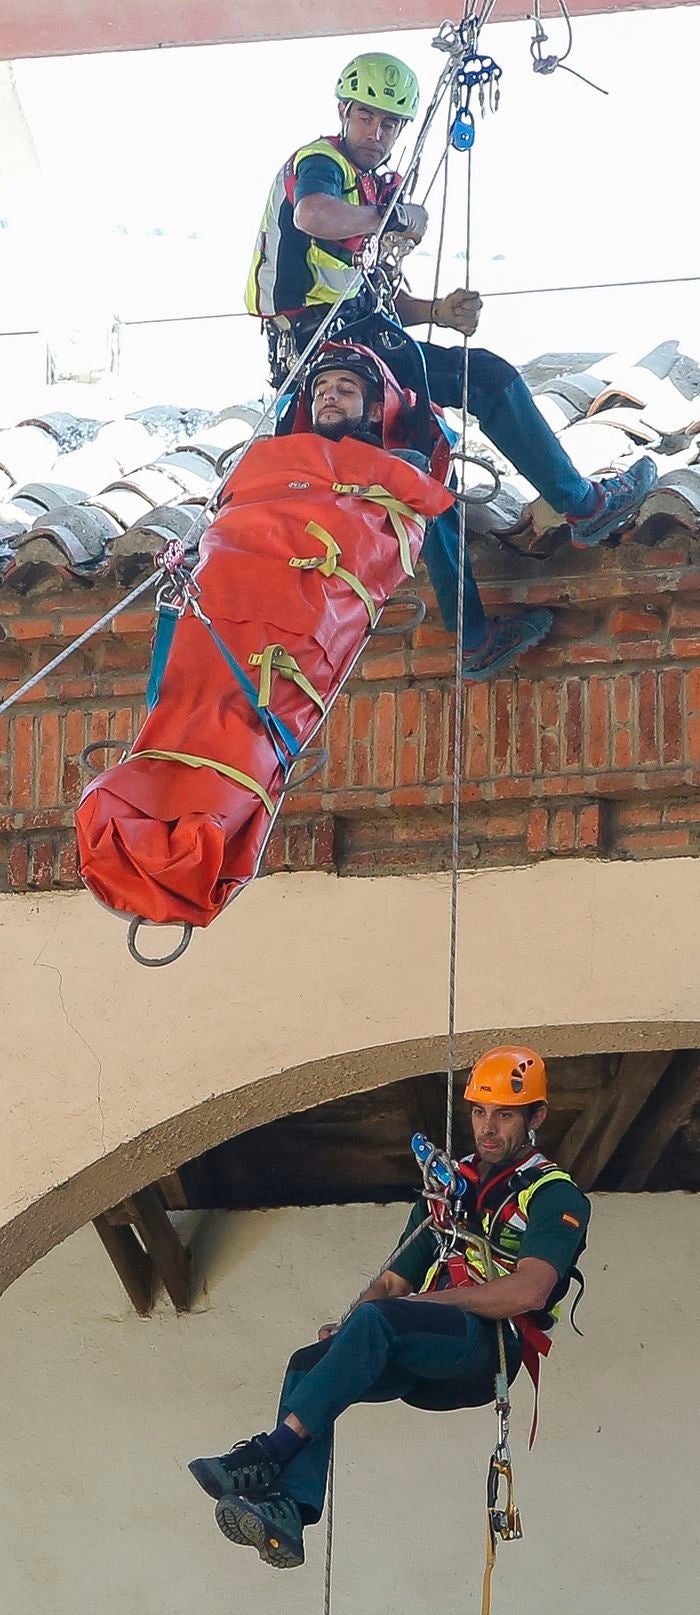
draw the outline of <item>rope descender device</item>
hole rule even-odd
[[[496,1376],[496,1397],[495,1404],[498,1421],[497,1441],[489,1463],[486,1492],[487,1531],[485,1567],[482,1588],[481,1615],[490,1615],[492,1577],[495,1564],[498,1540],[509,1541],[523,1539],[523,1530],[520,1512],[514,1500],[512,1460],[509,1444],[510,1398],[505,1363],[503,1324],[499,1321],[497,1325],[500,1370]]]

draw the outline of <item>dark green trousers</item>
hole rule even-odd
[[[291,1356],[280,1396],[279,1422],[293,1412],[313,1437],[284,1470],[279,1490],[298,1501],[306,1524],[319,1520],[323,1510],[334,1421],[346,1408],[355,1403],[402,1400],[413,1406],[433,1411],[484,1405],[493,1400],[498,1358],[496,1326],[450,1305],[391,1300],[360,1304],[334,1338],[301,1349]],[[522,1361],[519,1340],[509,1325],[504,1325],[509,1381],[515,1377]]]

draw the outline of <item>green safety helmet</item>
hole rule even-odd
[[[383,53],[373,52],[356,56],[342,71],[337,82],[335,93],[340,102],[352,102],[393,114],[410,121],[416,117],[419,99],[418,81],[413,71],[399,59]]]

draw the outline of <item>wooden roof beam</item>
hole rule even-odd
[[[625,1193],[644,1189],[667,1147],[680,1129],[688,1123],[696,1106],[700,1103],[700,1051],[695,1049],[682,1052],[676,1056],[665,1078],[628,1141],[631,1159],[618,1188]]]
[[[187,1311],[190,1305],[191,1263],[190,1252],[182,1243],[166,1211],[161,1193],[154,1185],[138,1192],[111,1211],[95,1219],[94,1226],[136,1311],[142,1316],[150,1316],[159,1282],[165,1290],[177,1311]]]
[[[575,1120],[565,1137],[558,1151],[559,1164],[573,1175],[583,1190],[592,1189],[660,1082],[673,1057],[672,1052],[651,1052],[642,1054],[627,1053],[622,1056],[613,1082],[595,1094],[586,1108]]]

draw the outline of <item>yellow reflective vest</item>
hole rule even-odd
[[[361,173],[344,152],[340,138],[332,136],[320,138],[300,148],[290,157],[273,181],[258,234],[245,292],[245,304],[249,313],[266,319],[281,314],[292,316],[310,307],[327,307],[343,294],[355,275],[353,256],[363,240],[361,236],[337,242],[321,241],[299,230],[294,223],[295,189],[299,167],[307,158],[326,157],[333,161],[342,175],[342,200],[355,206],[370,205],[384,207],[400,182],[398,174],[388,173],[378,177],[373,173]]]

